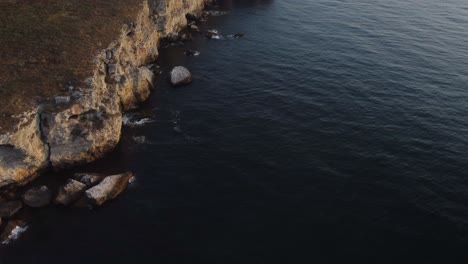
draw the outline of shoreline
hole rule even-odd
[[[85,80],[86,86],[74,89],[69,96],[59,96],[39,106],[34,110],[23,114],[23,118],[14,132],[0,136],[0,195],[28,184],[47,171],[58,171],[89,163],[101,158],[114,149],[120,140],[122,127],[122,114],[148,99],[154,86],[155,74],[148,66],[158,59],[159,48],[164,39],[179,40],[179,32],[187,28],[189,22],[187,18],[200,19],[205,6],[209,6],[211,1],[199,0],[176,4],[166,1],[146,0],[134,23],[125,24],[121,30],[120,36],[94,58],[94,75]]]
[[[198,0],[189,3],[175,4],[169,1],[144,0],[144,5],[135,22],[123,25],[119,38],[111,43],[107,48],[99,52],[94,61],[94,75],[86,80],[87,87],[73,90],[70,96],[58,96],[39,106],[35,110],[25,113],[15,132],[0,136],[0,203],[2,210],[6,209],[8,216],[3,215],[0,219],[1,243],[8,241],[18,228],[26,230],[30,211],[24,196],[31,191],[38,197],[45,194],[40,192],[45,190],[50,202],[67,192],[86,182],[73,177],[59,190],[49,190],[45,185],[33,187],[37,179],[47,172],[67,170],[99,160],[114,150],[121,141],[124,114],[130,110],[137,109],[138,105],[146,101],[154,88],[158,70],[154,63],[158,60],[159,50],[166,44],[187,40],[185,35],[192,32],[191,26],[203,20],[208,14],[204,10],[211,5],[214,1]],[[93,185],[81,186],[79,192],[70,194],[81,198],[68,205],[74,207],[99,206],[105,201],[113,199],[135,180],[130,171],[119,175],[99,175],[96,183],[97,191],[93,192]],[[107,193],[101,193],[101,187],[107,184]],[[113,178],[117,180],[107,180]]]

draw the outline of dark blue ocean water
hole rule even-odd
[[[110,157],[80,170],[114,172],[130,169],[138,174],[138,181],[117,200],[98,210],[57,209],[53,207],[36,212],[28,230],[20,239],[1,251],[0,263],[338,263],[466,263],[468,254],[468,2],[464,0],[304,0],[223,1],[224,7],[232,10],[228,16],[212,17],[201,29],[217,29],[223,34],[245,33],[242,39],[206,40],[200,37],[183,47],[163,49],[159,61],[165,74],[175,65],[184,65],[194,73],[194,84],[176,89],[168,86],[163,74],[150,100],[134,115],[152,118],[154,122],[138,127],[125,126],[123,142]],[[201,53],[199,57],[186,57],[183,53],[186,48],[198,49]]]

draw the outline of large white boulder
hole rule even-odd
[[[191,83],[192,81],[192,76],[189,70],[186,68],[182,66],[175,66],[170,73],[170,80],[172,85],[175,86],[179,86]]]
[[[104,179],[97,185],[91,188],[86,191],[86,196],[90,202],[94,205],[100,206],[107,201],[116,198],[127,186],[131,178],[134,177],[133,173],[127,172],[128,173],[113,175],[109,176]]]

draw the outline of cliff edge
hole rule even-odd
[[[41,99],[33,100],[26,95],[22,104],[7,107],[7,102],[3,102],[0,136],[0,191],[24,185],[30,182],[47,169],[57,170],[93,161],[101,157],[113,149],[119,143],[122,124],[122,113],[148,98],[154,85],[154,73],[146,66],[157,59],[159,43],[163,38],[174,35],[187,26],[187,17],[200,17],[206,0],[147,0],[115,1],[114,6],[107,10],[105,0],[93,1],[94,8],[77,0],[59,1],[66,16],[74,16],[66,10],[78,10],[75,15],[86,14],[82,19],[87,21],[83,30],[75,32],[64,32],[64,37],[76,38],[74,42],[66,43],[63,50],[43,50],[20,48],[20,56],[33,56],[32,60],[42,62],[40,74],[51,73],[50,77],[34,82],[35,69],[25,65],[24,71],[12,71],[17,75],[1,76],[0,81],[0,91],[5,94],[11,94],[10,101],[23,94],[24,89],[35,90],[34,96]],[[45,5],[42,1],[11,1],[0,5],[10,5],[5,12],[15,7],[24,9],[29,4],[36,6],[38,14],[48,9],[41,10],[40,4]],[[10,49],[11,41],[3,41],[5,32],[0,32],[0,49],[5,50]],[[89,39],[89,26],[95,34],[103,33],[104,37],[95,36],[96,44]],[[60,13],[43,15],[49,19],[63,19]],[[118,14],[105,14],[103,21],[99,20],[100,12],[109,12],[109,10]],[[102,30],[98,28],[116,24],[117,29]],[[51,44],[41,46],[45,49],[58,48]],[[108,41],[106,48],[100,48],[101,41]],[[34,31],[35,27],[31,27],[29,34],[43,34]],[[17,85],[13,88],[7,89],[7,83]],[[83,12],[82,7],[93,14]],[[46,62],[55,58],[56,62]],[[57,83],[49,80],[56,78]],[[9,64],[3,68],[13,67]],[[22,67],[21,63],[15,67]],[[58,77],[57,73],[64,73]]]

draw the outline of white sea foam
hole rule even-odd
[[[2,241],[2,244],[8,244],[15,240],[17,240],[21,235],[23,233],[28,229],[28,227],[27,225],[23,227],[19,226],[17,226],[13,229],[11,233],[6,240]]]
[[[122,119],[122,121],[124,125],[133,127],[138,126],[142,126],[149,123],[155,122],[155,121],[149,118],[135,118],[134,116],[130,115],[124,115]]]
[[[205,11],[206,13],[207,14],[211,16],[222,16],[226,15],[230,13],[229,11]]]

